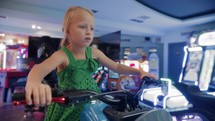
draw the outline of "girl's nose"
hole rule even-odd
[[[87,27],[86,32],[87,34],[91,34],[93,30],[89,27]]]

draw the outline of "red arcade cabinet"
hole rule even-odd
[[[0,56],[4,58],[1,58],[0,75],[0,86],[3,87],[4,91],[3,92],[3,101],[6,102],[7,100],[8,89],[10,88],[12,89],[11,92],[13,92],[13,89],[19,79],[24,78],[28,75],[28,72],[24,71],[20,71],[18,68],[18,61],[23,58],[27,58],[28,56],[28,49],[26,45],[18,44],[14,45],[5,45],[5,47],[1,52]]]

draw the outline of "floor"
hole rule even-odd
[[[0,118],[1,116],[0,120],[3,121],[43,121],[44,115],[42,113],[38,112],[32,113],[34,114],[26,113],[25,112],[25,106],[21,105],[22,106],[16,106],[12,105],[11,97],[12,95],[11,96],[11,91],[9,90],[8,94],[7,103],[3,102],[3,98],[1,97],[3,97],[2,93],[3,95],[3,90],[4,89],[0,88],[0,95],[1,93],[0,100]],[[24,89],[22,88],[16,88],[15,91],[16,92],[24,91]]]

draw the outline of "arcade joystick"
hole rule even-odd
[[[151,86],[157,86],[161,85],[161,81],[160,80],[156,80],[153,78],[146,76],[145,75],[142,79],[139,89],[140,90],[144,88],[147,88]]]

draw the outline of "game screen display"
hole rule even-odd
[[[139,69],[140,64],[138,60],[120,60],[120,63],[125,65],[131,67],[138,69]]]
[[[127,89],[137,91],[139,87],[140,81],[139,76],[134,76],[136,75],[128,76],[124,75],[119,77],[121,78],[119,79],[120,81],[120,85],[119,83],[120,89],[125,90]]]
[[[204,57],[201,70],[200,75],[199,82],[199,86],[200,90],[204,90],[204,91],[208,90],[209,84],[211,80],[213,71],[215,56],[215,50],[206,50],[204,54]]]
[[[202,67],[199,80],[199,86],[200,90],[207,90],[210,82],[211,80],[211,78],[213,70],[214,64],[215,50],[206,50],[204,54],[204,58],[202,63]]]
[[[194,83],[198,82],[198,76],[200,72],[201,62],[202,64],[203,52],[201,51],[193,51],[189,52],[186,65],[184,71],[184,76],[183,81],[186,82],[190,83]]]
[[[114,79],[119,79],[119,73],[117,73],[111,70],[109,70],[109,75],[108,73],[109,78]]]

